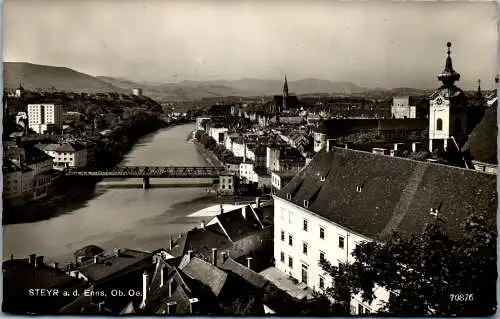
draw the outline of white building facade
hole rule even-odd
[[[399,96],[393,98],[393,103],[391,107],[391,111],[393,118],[398,119],[411,119],[416,118],[416,106],[414,105],[410,105],[411,100],[409,96]]]
[[[332,282],[331,278],[326,275],[319,264],[320,259],[326,259],[334,266],[338,266],[340,262],[345,263],[353,260],[352,253],[355,247],[362,242],[371,240],[312,212],[307,209],[307,202],[303,203],[303,206],[299,206],[274,195],[274,249],[275,267],[281,271],[290,275],[315,291],[322,291],[326,288],[331,286]],[[377,288],[375,294],[377,298],[370,304],[363,302],[360,296],[354,296],[350,305],[354,314],[375,312],[383,306],[383,301],[389,299],[389,293],[381,288]]]

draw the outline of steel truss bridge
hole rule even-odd
[[[162,167],[146,166],[120,166],[108,169],[98,168],[67,168],[65,171],[65,175],[69,176],[86,177],[121,178],[143,178],[143,188],[150,188],[150,178],[218,178],[226,170],[222,167],[184,167],[166,166]]]

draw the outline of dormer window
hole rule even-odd
[[[326,178],[324,177],[326,176],[321,176],[320,179],[321,182],[324,182]]]
[[[356,186],[356,192],[359,192],[359,194],[362,190],[362,186],[358,186],[360,185]]]
[[[286,195],[287,200],[291,200],[291,195],[292,194],[288,193]]]
[[[309,201],[308,200],[304,200],[304,204],[303,202],[305,208],[308,208],[309,204]]]

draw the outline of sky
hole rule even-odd
[[[492,88],[497,68],[497,12],[495,2],[442,2],[346,1],[218,0],[199,1],[163,0],[6,0],[4,4],[4,24],[3,55],[4,61],[23,62],[68,67],[87,74],[123,77],[133,81],[162,82],[178,82],[184,80],[207,80],[251,78],[278,79],[286,73],[289,80],[315,78],[336,81],[350,81],[366,87],[404,87],[433,88],[439,85],[435,76],[443,69],[446,56],[446,42],[452,42],[452,56],[455,70],[463,75],[458,85],[464,88],[476,86],[479,78],[484,88]]]

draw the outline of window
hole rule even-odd
[[[291,212],[289,212],[289,223],[293,223],[292,222],[293,213]]]
[[[231,185],[228,185],[228,189],[231,189]]]
[[[303,242],[303,254],[306,255],[308,254],[308,244],[305,242]]]
[[[283,264],[285,261],[285,256],[284,252],[281,252],[280,255],[280,260]]]
[[[308,266],[304,264],[302,264],[301,281],[306,284],[307,284],[308,280]]]
[[[436,130],[441,131],[443,126],[442,119],[438,118],[437,121],[436,126]]]
[[[281,240],[284,241],[285,239],[285,233],[282,229],[281,231]]]
[[[320,227],[320,237],[321,239],[325,239],[325,231],[323,227]]]
[[[344,238],[343,236],[339,236],[339,248],[344,249]]]
[[[291,235],[289,235],[288,242],[289,246],[293,246],[293,236]]]
[[[319,279],[319,287],[320,289],[324,289],[324,278],[320,276]]]
[[[290,255],[288,258],[288,264],[289,268],[293,268],[293,259]]]
[[[319,260],[321,262],[325,260],[325,253],[321,251],[320,250],[319,257],[320,255]]]
[[[307,232],[308,230],[308,222],[305,218],[303,221],[303,230]]]
[[[284,219],[285,209],[281,208],[280,212],[281,216],[281,219],[285,220]]]

